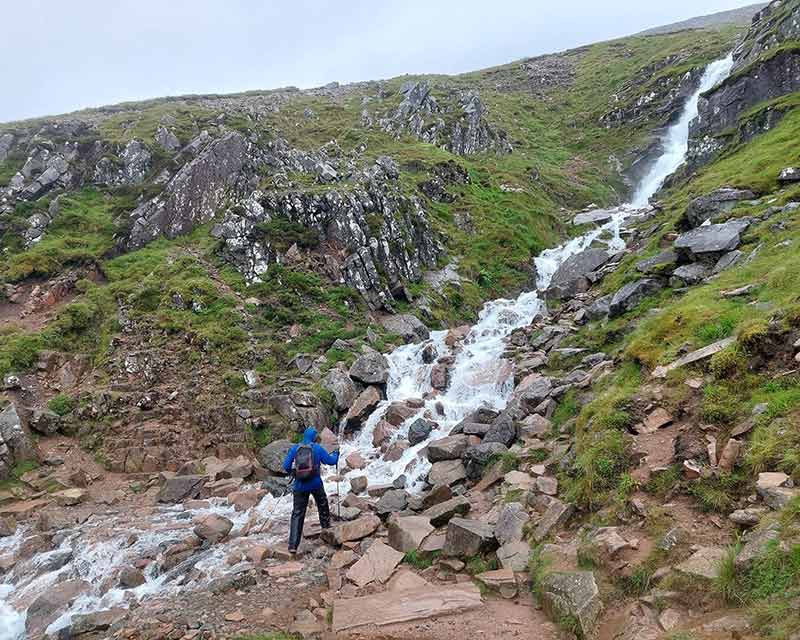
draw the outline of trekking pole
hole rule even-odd
[[[337,455],[336,469],[337,485],[337,517],[338,521],[341,521],[341,498],[340,485],[341,479],[339,473],[339,455]],[[337,440],[337,446],[340,455],[340,446]]]

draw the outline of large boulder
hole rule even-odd
[[[429,442],[427,446],[428,459],[432,462],[460,459],[467,448],[468,444],[468,437],[464,435],[454,435]]]
[[[331,369],[322,382],[322,386],[332,394],[334,399],[334,405],[338,411],[347,411],[358,396],[359,392],[359,387],[350,377],[348,373],[338,368]]]
[[[615,293],[610,301],[608,314],[611,319],[623,314],[635,308],[647,297],[659,291],[663,287],[658,280],[647,278],[626,284]]]
[[[352,430],[360,428],[376,408],[382,399],[382,395],[379,389],[375,386],[368,386],[356,399],[351,406],[345,418],[345,424],[348,430]]]
[[[407,343],[414,342],[414,343],[426,340],[430,337],[430,332],[426,326],[417,318],[410,314],[399,314],[401,315],[386,316],[381,321],[382,326],[391,333],[399,335]]]
[[[408,503],[408,494],[402,489],[392,489],[385,492],[379,499],[375,507],[375,512],[380,516],[385,516],[395,512],[403,511],[406,507]]]
[[[480,444],[468,447],[464,452],[462,458],[468,478],[472,480],[478,480],[483,474],[484,469],[490,462],[508,452],[508,447],[498,442],[483,442]]]
[[[410,425],[408,433],[408,442],[413,446],[422,442],[427,439],[432,431],[437,427],[436,423],[423,418],[419,418]]]
[[[358,357],[351,366],[349,373],[351,378],[366,385],[384,385],[388,381],[389,369],[389,364],[385,356],[375,351],[371,351]]]
[[[273,474],[284,475],[283,463],[289,451],[293,445],[291,441],[284,439],[273,441],[273,442],[261,448],[257,455],[258,461],[262,466]]]
[[[774,541],[779,540],[779,528],[775,523],[760,529],[753,530],[747,534],[745,543],[737,555],[735,562],[735,567],[738,572],[746,572],[750,570],[754,562],[766,555],[775,543]]]
[[[545,296],[554,299],[564,299],[586,291],[590,288],[591,282],[586,276],[604,265],[610,259],[607,250],[595,248],[590,248],[571,256],[561,264],[552,277]]]
[[[551,618],[558,620],[568,617],[576,620],[580,628],[581,637],[588,638],[593,636],[598,617],[602,610],[602,602],[593,572],[588,571],[581,571],[572,573],[552,573],[547,575],[542,579],[540,587],[542,603]]]
[[[372,582],[383,583],[389,579],[397,566],[404,557],[404,553],[396,550],[377,539],[359,560],[349,568],[346,574],[347,579],[355,583],[361,589]]]
[[[755,195],[751,190],[723,187],[708,194],[698,197],[691,201],[684,215],[683,220],[687,228],[695,228],[710,220],[712,221],[731,210],[741,201],[755,199]]]
[[[529,544],[523,540],[505,543],[498,548],[496,552],[496,556],[501,566],[506,569],[509,569],[515,572],[521,572],[527,569],[531,554],[531,549]]]
[[[421,516],[404,516],[400,517],[391,517],[388,523],[388,541],[389,545],[398,551],[405,553],[418,550],[423,541],[434,529],[427,517]]]
[[[509,448],[517,439],[517,431],[512,417],[509,412],[505,411],[495,419],[493,423],[487,431],[483,439],[483,443],[499,443]]]
[[[68,637],[73,638],[87,634],[107,631],[109,628],[123,620],[127,615],[128,611],[124,608],[119,607],[117,608],[107,609],[83,614],[79,614],[72,616],[68,629],[69,633]]]
[[[749,221],[744,219],[739,219],[721,224],[712,224],[699,227],[680,235],[674,242],[674,247],[680,255],[690,260],[700,260],[704,259],[716,261],[722,254],[737,249],[741,242],[741,234],[749,225]]]
[[[428,474],[428,481],[431,485],[438,486],[451,486],[466,479],[466,470],[462,461],[458,459],[456,460],[444,460],[433,463]]]
[[[184,476],[176,476],[171,478],[167,478],[157,495],[157,502],[173,504],[184,500],[198,497],[205,482],[205,477],[197,475],[188,475]]]
[[[462,496],[457,496],[433,506],[425,510],[422,515],[427,518],[434,527],[439,527],[448,523],[451,518],[457,515],[464,515],[470,510],[471,505],[468,499]]]
[[[448,523],[445,544],[442,554],[449,556],[467,558],[495,549],[497,545],[493,528],[490,524],[476,520],[468,520],[464,518],[454,517]]]
[[[218,542],[225,538],[231,531],[233,524],[229,519],[217,514],[209,514],[198,520],[193,530],[195,534],[202,540],[206,540],[213,544]]]
[[[369,514],[360,517],[352,521],[341,523],[333,527],[322,532],[322,539],[331,544],[339,546],[345,543],[361,540],[375,532],[381,524],[381,520],[375,515]]]

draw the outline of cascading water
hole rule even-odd
[[[678,121],[669,128],[662,141],[664,151],[641,182],[632,199],[632,205],[636,207],[646,206],[651,196],[659,190],[670,175],[675,172],[684,161],[688,148],[689,125],[698,115],[699,96],[713,87],[728,76],[733,64],[733,54],[731,53],[723,59],[713,62],[707,66],[700,81],[698,88],[687,101]]]
[[[199,553],[204,554],[194,566],[202,571],[203,579],[189,579],[185,573],[168,572],[157,576],[153,563],[146,572],[146,583],[134,589],[106,588],[121,567],[167,546],[186,533],[187,518],[179,518],[183,507],[160,507],[135,519],[130,513],[101,514],[65,533],[59,548],[19,562],[4,576],[0,588],[0,640],[19,640],[25,637],[25,609],[37,595],[58,582],[78,578],[90,582],[90,590],[48,628],[51,633],[69,624],[71,615],[129,604],[155,594],[164,595],[186,589],[201,589],[208,581],[231,570],[225,561],[231,546],[222,543]],[[342,457],[356,450],[368,461],[365,470],[347,472],[345,478],[366,474],[371,484],[391,482],[404,473],[409,491],[419,489],[431,465],[419,452],[431,440],[447,435],[452,427],[481,405],[500,410],[506,406],[513,389],[513,366],[502,358],[506,337],[516,328],[529,325],[545,309],[537,291],[523,293],[516,300],[500,299],[485,304],[478,320],[455,352],[445,342],[447,331],[432,332],[430,339],[439,356],[454,356],[451,380],[446,392],[433,396],[391,436],[395,439],[406,439],[410,425],[420,416],[428,414],[439,424],[426,441],[408,448],[397,461],[387,461],[372,442],[375,428],[392,401],[423,397],[431,391],[430,378],[431,365],[423,363],[423,344],[401,346],[387,356],[391,367],[386,398],[355,437],[341,444]],[[731,69],[731,56],[708,65],[697,91],[690,97],[681,116],[664,137],[665,151],[638,189],[630,205],[621,205],[608,222],[554,249],[547,250],[535,259],[538,290],[546,289],[555,271],[566,259],[598,242],[605,242],[611,252],[625,247],[621,234],[626,219],[640,210],[684,159],[690,121],[696,116],[699,95],[724,78]],[[275,499],[268,495],[252,510],[239,514],[223,499],[211,499],[212,507],[189,511],[191,518],[215,512],[234,521],[233,538],[247,524],[248,540],[270,544],[283,537],[291,506],[290,498]],[[15,535],[0,539],[0,559],[15,554],[31,530],[23,524]],[[335,492],[336,484],[329,474],[326,484],[329,492]],[[59,556],[69,560],[56,562],[57,569],[49,570],[50,561]]]

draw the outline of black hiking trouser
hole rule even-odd
[[[320,525],[322,529],[330,528],[330,511],[327,496],[323,486],[318,487],[320,488],[310,492],[302,491],[294,491],[293,496],[293,509],[291,518],[289,542],[288,546],[289,550],[297,550],[301,541],[302,537],[304,522],[310,496],[313,495],[318,512]]]

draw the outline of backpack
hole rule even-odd
[[[295,478],[301,480],[307,480],[317,475],[317,468],[315,463],[313,449],[311,445],[305,444],[301,444],[296,451],[294,463]]]

